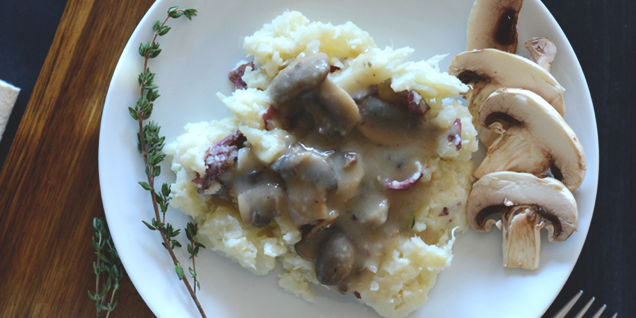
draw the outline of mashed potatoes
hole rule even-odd
[[[451,263],[455,229],[466,230],[465,203],[473,180],[471,154],[477,150],[476,134],[469,112],[454,98],[469,89],[457,79],[439,71],[437,63],[441,57],[419,62],[404,62],[412,52],[411,48],[378,48],[370,35],[350,22],[337,26],[310,21],[299,12],[286,12],[244,40],[244,48],[253,59],[256,68],[247,68],[242,78],[248,88],[235,91],[231,96],[217,95],[234,114],[224,120],[189,124],[185,128],[186,132],[166,147],[166,153],[172,156],[172,169],[177,176],[172,188],[172,205],[195,219],[212,249],[238,262],[256,275],[265,275],[274,268],[278,258],[286,272],[280,276],[279,286],[308,301],[314,300],[311,284],[319,284],[314,263],[299,256],[295,246],[304,238],[298,222],[287,213],[278,213],[267,226],[256,227],[247,225],[235,205],[219,203],[192,181],[205,175],[210,166],[206,159],[212,146],[239,130],[246,139],[255,162],[268,167],[286,154],[294,142],[294,136],[282,127],[269,128],[263,118],[274,101],[266,89],[278,73],[299,56],[320,52],[326,54],[332,71],[327,78],[352,96],[362,96],[371,87],[388,83],[393,92],[412,92],[427,108],[422,115],[428,128],[426,151],[419,162],[421,174],[417,179],[416,207],[404,205],[413,211],[404,211],[404,220],[394,221],[400,223],[381,257],[367,263],[356,274],[356,279],[343,289],[343,285],[326,287],[345,293],[351,293],[385,317],[403,317],[424,304],[439,272]],[[239,166],[241,156],[249,155],[239,151]]]

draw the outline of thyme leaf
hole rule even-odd
[[[93,270],[96,276],[96,281],[95,294],[88,291],[89,298],[95,302],[96,310],[96,317],[101,317],[105,314],[106,318],[115,309],[118,303],[116,292],[119,288],[119,281],[123,278],[124,270],[110,234],[106,226],[106,222],[100,218],[94,218],[93,223],[94,235],[92,239],[92,245],[95,250],[96,260],[93,264]]]

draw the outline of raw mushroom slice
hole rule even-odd
[[[508,170],[538,175],[550,168],[554,176],[565,184],[571,191],[575,191],[581,184],[585,176],[586,170],[585,155],[581,144],[576,135],[564,120],[551,106],[535,93],[526,90],[516,89],[497,89],[483,104],[480,111],[479,124],[484,128],[488,128],[499,133],[499,137],[489,147],[487,156],[474,173],[475,178],[480,178],[491,172]],[[509,127],[505,130],[499,125],[492,125],[497,122],[502,122]]]
[[[550,40],[546,37],[535,37],[525,42],[525,47],[530,53],[533,60],[539,65],[545,69],[549,72],[551,65],[555,58],[557,53],[557,49],[555,44]]]
[[[478,126],[479,110],[486,98],[499,88],[519,88],[529,90],[539,95],[555,108],[560,115],[564,116],[564,106],[563,93],[565,89],[560,85],[551,74],[532,61],[517,55],[508,53],[493,49],[486,49],[462,53],[456,56],[449,67],[449,74],[456,76],[463,82],[474,87],[467,95],[468,101],[468,108],[473,118],[473,125],[478,128],[479,138],[488,147],[496,137],[493,133],[483,128]]]
[[[518,43],[517,22],[519,14],[523,4],[523,0],[476,0],[473,5],[468,21],[467,36],[467,45],[466,50],[471,51],[477,49],[493,48],[512,53],[516,53]]]
[[[540,244],[540,229],[546,227],[549,233],[548,239],[552,242],[561,242],[565,240],[578,228],[578,212],[576,202],[570,191],[560,181],[550,178],[542,179],[526,173],[506,172],[489,173],[475,183],[467,201],[467,218],[471,227],[478,231],[490,231],[492,224],[496,224],[503,232],[504,267],[519,267],[533,270],[538,268]],[[499,214],[501,220],[486,219],[493,214]]]

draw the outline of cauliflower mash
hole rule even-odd
[[[184,133],[164,149],[172,158],[172,169],[176,174],[171,203],[199,223],[200,233],[214,250],[234,260],[256,275],[265,275],[275,267],[278,260],[286,272],[280,276],[279,286],[308,301],[314,301],[313,284],[321,285],[344,294],[351,294],[386,317],[403,317],[424,304],[439,272],[451,263],[455,229],[466,230],[465,204],[473,181],[471,156],[477,149],[476,133],[470,113],[455,98],[469,89],[457,79],[438,70],[439,55],[427,61],[406,62],[412,48],[378,48],[370,35],[350,22],[338,26],[310,21],[299,12],[286,12],[244,40],[244,48],[252,60],[229,75],[238,88],[231,96],[217,95],[233,114],[224,120],[187,124]]]

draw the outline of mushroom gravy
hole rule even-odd
[[[473,181],[471,155],[477,149],[476,134],[469,111],[456,98],[469,89],[456,78],[440,71],[438,64],[442,56],[415,62],[405,61],[414,50],[408,47],[379,49],[370,35],[350,22],[340,25],[311,22],[299,12],[289,11],[244,40],[244,47],[253,62],[244,63],[229,74],[229,80],[237,87],[230,96],[216,94],[233,114],[221,119],[188,124],[184,133],[166,146],[165,151],[171,157],[176,180],[171,186],[171,206],[192,217],[199,226],[200,240],[214,251],[228,257],[256,275],[266,275],[279,264],[283,267],[277,283],[280,287],[310,302],[315,300],[313,285],[320,284],[332,290],[353,295],[385,317],[403,317],[424,304],[438,274],[452,262],[453,229],[466,230],[465,203]]]
[[[341,293],[355,291],[357,282],[368,272],[376,273],[382,259],[396,242],[395,237],[416,235],[413,229],[415,214],[424,204],[431,173],[426,164],[437,154],[435,142],[441,133],[453,140],[462,133],[455,124],[451,130],[453,136],[428,121],[425,112],[428,106],[422,99],[414,106],[413,92],[393,92],[387,82],[369,88],[367,95],[357,97],[355,102],[347,95],[356,111],[343,110],[342,103],[331,98],[323,98],[325,83],[330,83],[326,76],[320,81],[305,79],[291,71],[283,70],[280,75],[295,82],[282,84],[275,78],[272,85],[279,85],[292,92],[286,95],[277,93],[282,90],[274,86],[276,99],[283,100],[282,104],[270,106],[280,110],[277,114],[268,118],[271,126],[281,126],[289,130],[290,145],[285,153],[271,165],[263,165],[252,152],[250,144],[238,135],[241,140],[235,157],[228,156],[230,168],[215,176],[221,186],[211,199],[220,204],[230,204],[238,209],[245,224],[252,227],[266,227],[273,218],[282,214],[288,214],[302,232],[302,240],[295,245],[296,252],[304,259],[314,263],[316,277],[321,284],[336,286]],[[317,58],[308,56],[290,64],[288,68],[305,72],[302,61],[310,61],[311,69],[320,64],[328,71],[329,65],[314,62]],[[352,119],[350,113],[357,112],[361,115]],[[305,77],[315,77],[315,73],[306,72]],[[213,154],[215,147],[211,147],[208,157]],[[230,136],[219,143],[227,144]]]

